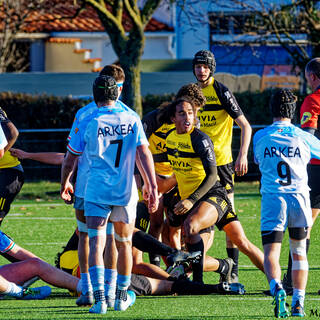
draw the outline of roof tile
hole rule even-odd
[[[96,12],[93,8],[89,7],[82,11],[78,16],[74,18],[76,11],[73,0],[66,0],[63,2],[56,0],[47,0],[47,7],[46,11],[34,11],[30,13],[23,26],[23,31],[29,33],[39,32],[66,31],[91,32],[101,32],[105,31],[103,26]],[[172,31],[173,28],[152,18],[151,19],[145,29],[145,31]],[[126,31],[130,30],[132,26],[132,23],[128,15],[124,13],[123,16],[123,23]],[[0,21],[0,29],[4,27]],[[0,17],[4,14],[0,12]]]

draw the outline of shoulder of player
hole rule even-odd
[[[156,122],[157,118],[158,111],[159,110],[155,109],[143,116],[142,121],[143,123],[147,123]]]
[[[192,145],[194,149],[200,146],[202,147],[206,147],[213,144],[209,136],[208,135],[197,128],[193,128],[195,129],[191,132],[190,136],[192,144]]]
[[[271,126],[273,125],[270,125],[257,131],[253,136],[253,142],[254,144],[263,137],[269,134],[270,132],[271,131],[275,129]]]
[[[124,110],[135,115],[136,116],[140,118],[138,114],[131,108],[129,107],[124,103],[121,100],[117,100],[117,104],[121,107],[125,109]]]
[[[146,131],[148,131],[149,135],[150,135],[158,130],[158,129],[164,124],[159,121],[159,116],[158,118],[159,113],[159,109],[156,109],[148,113],[142,118],[142,122]]]
[[[92,100],[92,102],[81,108],[77,111],[75,118],[79,122],[81,121],[92,114],[97,108],[96,104]]]
[[[231,95],[231,91],[228,88],[228,87],[224,85],[224,84],[220,82],[215,79],[213,85],[214,88],[217,94],[224,97],[225,98],[226,98],[225,96],[225,92],[229,92]]]

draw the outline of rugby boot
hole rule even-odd
[[[81,293],[81,294],[76,301],[76,304],[79,306],[91,306],[93,303],[93,293],[90,291],[84,294]]]
[[[234,263],[235,262],[231,259],[233,258],[227,258],[225,259],[221,259],[225,262],[225,266],[223,270],[221,271],[220,276],[220,283],[224,282],[231,283],[238,283],[238,277],[234,274],[232,274],[232,270]],[[234,275],[237,278],[233,278]]]
[[[287,308],[286,297],[286,293],[284,289],[278,286],[275,293],[273,304],[275,304],[274,312],[276,318],[287,318],[289,317],[289,313]]]
[[[134,292],[130,290],[121,290],[117,289],[116,294],[116,299],[115,301],[114,310],[119,311],[124,311],[126,310],[134,304],[136,299],[136,296]]]
[[[191,260],[197,259],[201,254],[201,251],[198,251],[190,253],[185,251],[177,250],[177,251],[167,256],[167,261],[169,265],[172,265],[190,261]]]
[[[51,288],[48,286],[41,286],[43,287],[29,288],[24,288],[23,291],[21,299],[24,300],[39,300],[44,299],[50,295],[51,293]]]
[[[291,307],[291,316],[296,317],[304,317],[305,315],[304,309],[299,300],[298,299],[293,307]]]
[[[102,314],[106,314],[107,310],[107,305],[105,300],[100,301],[95,302],[95,304],[89,309],[89,313]]]

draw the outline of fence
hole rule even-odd
[[[19,130],[20,134],[18,139],[14,147],[21,149],[28,152],[66,152],[67,138],[70,129],[26,129],[24,130]],[[22,160],[22,163],[25,173],[26,180],[30,181],[35,180],[42,180],[59,181],[60,177],[60,166],[50,165],[31,160]],[[247,175],[240,178],[235,178],[238,180],[256,180],[260,177],[258,168],[253,161],[252,143],[249,149],[248,157],[249,165],[249,170]],[[234,131],[232,148],[234,160],[237,157],[240,144],[240,135],[241,131],[239,127],[235,126]],[[253,134],[258,130],[265,127],[264,125],[252,125]]]

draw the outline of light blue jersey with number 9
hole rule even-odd
[[[307,172],[306,168],[311,158],[320,158],[320,142],[317,138],[286,121],[278,121],[254,134],[253,142],[254,160],[258,164],[262,175],[261,182],[261,193],[303,193],[309,190]]]

